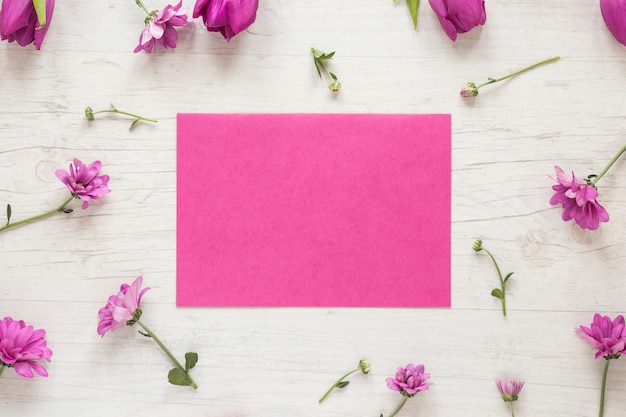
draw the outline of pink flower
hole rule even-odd
[[[486,21],[486,14],[484,0],[429,0],[430,5],[438,17],[444,31],[451,40],[455,41],[458,33],[464,33],[469,31],[476,26],[483,25]]]
[[[596,200],[598,193],[595,187],[589,184],[584,180],[576,177],[573,172],[571,178],[565,175],[564,171],[560,167],[555,166],[558,184],[552,187],[555,193],[550,200],[551,205],[561,204],[564,210],[562,217],[565,221],[572,219],[583,229],[596,230],[599,226],[599,222],[608,222],[609,216],[607,211]]]
[[[580,326],[579,334],[586,340],[593,344],[598,351],[594,358],[604,357],[610,359],[617,358],[622,354],[626,353],[626,331],[625,320],[623,316],[619,314],[613,321],[607,316],[602,316],[598,313],[594,314],[593,322],[590,327]]]
[[[626,45],[626,0],[600,0],[600,6],[603,18],[608,28],[613,35],[621,44]]]
[[[141,291],[142,277],[139,275],[131,285],[126,284],[122,284],[117,295],[111,295],[108,300],[107,304],[98,311],[101,318],[96,332],[103,337],[107,332],[116,330],[126,325],[130,325],[134,324],[141,314],[140,304],[143,294],[151,288],[145,288]]]
[[[502,379],[498,379],[496,382],[497,387],[502,397],[505,402],[516,401],[518,398],[518,396],[524,385],[523,381],[512,380]]]
[[[255,21],[258,4],[258,0],[196,0],[193,15],[194,18],[201,16],[208,31],[214,32],[219,31],[227,41],[250,26]]]
[[[39,50],[46,34],[51,21],[54,7],[54,0],[45,0],[41,2],[45,5],[45,25],[42,27],[39,20],[32,0],[2,0],[2,9],[0,12],[0,39],[9,41],[10,42],[17,41],[22,47],[34,42],[37,50]]]
[[[416,366],[410,362],[405,368],[399,367],[394,378],[387,378],[386,381],[387,387],[395,391],[399,392],[405,396],[411,397],[419,391],[428,390],[429,386],[427,382],[430,378],[430,374],[424,372],[424,365],[418,365]]]
[[[52,352],[46,345],[45,337],[45,330],[42,329],[34,330],[33,326],[26,326],[24,321],[15,321],[10,317],[6,317],[0,321],[0,372],[3,366],[8,366],[13,367],[18,375],[27,378],[33,378],[32,369],[41,376],[48,377],[47,371],[38,361],[44,360],[49,362]]]
[[[139,43],[134,50],[135,53],[143,50],[149,53],[153,52],[156,43],[166,47],[175,48],[178,35],[175,26],[185,26],[191,21],[187,15],[187,10],[182,7],[182,0],[174,6],[168,4],[162,11],[157,11],[151,19],[146,25],[140,37]]]
[[[61,169],[56,170],[55,174],[67,187],[74,196],[83,200],[82,208],[85,209],[88,207],[89,201],[94,201],[111,191],[108,187],[109,175],[98,176],[102,164],[100,161],[96,161],[87,166],[77,159],[73,159],[73,164],[69,165],[69,172]]]

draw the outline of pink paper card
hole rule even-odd
[[[450,307],[451,137],[451,115],[307,114],[178,114],[177,132],[177,306],[325,306],[348,307]]]

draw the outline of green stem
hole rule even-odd
[[[621,156],[626,150],[626,145],[624,145],[620,150],[609,162],[602,171],[598,175],[594,177],[593,182],[592,180],[590,184],[593,186],[604,176],[613,165]]]
[[[604,408],[605,394],[606,384],[608,369],[610,363],[610,359],[605,359],[605,366],[604,366],[602,379],[601,390],[600,404],[599,411],[599,417],[603,417]]]
[[[404,396],[403,400],[392,412],[388,417],[394,417],[402,408],[406,402],[409,397],[408,396]]]
[[[139,320],[135,321],[157,344],[177,367],[187,374],[193,388],[197,390],[198,386],[196,383],[181,364],[173,355],[169,350],[160,340],[144,323]]]
[[[514,401],[510,401],[510,405],[512,417],[515,417],[514,406]]]
[[[1,376],[3,372],[6,367],[6,365],[2,364],[0,366],[0,376]]]
[[[50,216],[59,212],[63,211],[65,208],[75,197],[73,194],[71,197],[66,200],[63,204],[56,208],[36,216],[31,217],[17,222],[12,223],[8,223],[1,227],[0,228],[0,232],[10,228],[19,226],[23,224],[44,218]]]
[[[360,367],[357,367],[357,368],[348,372],[339,378],[324,394],[319,400],[318,403],[321,403],[330,393],[333,389],[347,377],[360,369]]]
[[[94,115],[100,113],[104,113],[108,112],[113,113],[117,113],[125,115],[136,118],[137,119],[146,121],[156,123],[159,121],[151,118],[147,118],[142,116],[127,112],[118,110],[118,109],[113,108],[115,109],[109,109],[101,110],[93,112]]]
[[[136,0],[136,4],[143,9],[146,13],[146,14],[150,15],[150,12],[146,7],[142,1],[143,0]]]
[[[495,83],[515,76],[532,69],[545,64],[559,60],[560,59],[559,55],[551,58],[539,62],[514,72],[502,77],[495,79],[491,78],[486,82],[477,86],[476,89],[478,89],[486,85]]]
[[[505,290],[505,286],[504,279],[503,279],[501,271],[494,257],[488,249],[482,248],[488,255],[490,257],[494,264],[497,271],[501,286],[502,296],[501,302],[502,306],[503,315],[506,316],[506,308],[505,297],[506,299]]]

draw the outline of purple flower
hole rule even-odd
[[[583,229],[596,230],[599,226],[599,222],[609,222],[609,217],[608,212],[598,203],[596,199],[598,195],[597,189],[586,181],[576,177],[573,172],[570,179],[559,166],[555,166],[558,184],[552,187],[555,193],[550,200],[550,205],[556,205],[561,204],[564,210],[562,217],[565,221],[572,219]]]
[[[142,277],[139,275],[131,285],[126,284],[122,284],[117,295],[110,296],[106,305],[100,309],[98,313],[101,318],[97,328],[97,333],[103,337],[109,331],[114,331],[126,325],[130,325],[134,324],[141,314],[140,305],[141,299],[143,295],[149,288],[141,289],[142,281]]]
[[[201,16],[208,31],[215,32],[219,31],[227,41],[250,26],[255,21],[258,4],[258,0],[197,0],[193,12],[193,19]]]
[[[410,362],[405,368],[399,367],[394,378],[387,378],[386,381],[387,387],[395,391],[400,392],[403,396],[411,397],[419,391],[428,390],[429,386],[428,380],[430,379],[430,374],[424,372],[424,365],[418,365],[416,366]]]
[[[600,6],[603,18],[608,28],[613,35],[621,44],[626,45],[626,0],[600,0]]]
[[[24,321],[15,321],[10,317],[6,317],[0,321],[0,372],[7,366],[13,367],[18,375],[27,378],[33,378],[32,369],[41,376],[48,377],[47,371],[38,361],[44,360],[49,362],[52,352],[46,345],[45,334],[45,330],[41,329],[36,330],[30,325],[26,326]]]
[[[41,26],[32,0],[2,0],[2,8],[0,12],[0,39],[9,41],[10,42],[17,41],[22,47],[34,42],[37,50],[39,50],[46,34],[51,21],[54,7],[54,0],[45,0],[45,25]]]
[[[503,400],[506,402],[516,401],[518,398],[518,396],[524,385],[524,381],[502,379],[498,379],[496,382],[497,387],[501,395]]]
[[[75,197],[83,200],[82,208],[85,209],[88,207],[89,201],[94,201],[111,191],[108,187],[109,175],[98,175],[102,164],[100,161],[96,161],[87,166],[77,159],[73,159],[73,164],[69,165],[69,172],[61,169],[56,170],[55,174],[67,187]]]
[[[609,359],[617,358],[622,354],[626,353],[626,331],[625,320],[623,316],[619,315],[613,320],[607,316],[602,316],[597,313],[594,315],[593,322],[590,327],[580,326],[580,330],[579,334],[586,340],[593,344],[598,351],[595,356],[596,359],[602,357]]]
[[[445,32],[451,40],[455,41],[458,33],[464,33],[469,31],[476,26],[485,24],[486,19],[486,14],[484,0],[429,0],[430,5],[438,17]]]
[[[139,45],[133,50],[136,53],[142,50],[152,54],[156,43],[166,47],[175,48],[178,35],[175,26],[185,26],[191,21],[187,15],[187,9],[182,7],[182,0],[174,6],[168,4],[164,9],[156,12],[149,20],[140,36]]]

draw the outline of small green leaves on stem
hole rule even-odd
[[[419,7],[420,0],[407,0],[407,5],[409,9],[413,21],[414,27],[415,31],[417,27],[418,6]],[[397,3],[397,0],[393,0],[393,3]]]
[[[500,282],[500,288],[494,288],[491,292],[491,296],[495,297],[501,301],[503,316],[506,316],[506,299],[505,286],[506,282],[510,279],[514,272],[509,273],[503,278],[500,268],[491,252],[486,249],[482,246],[482,239],[476,239],[472,247],[474,251],[478,252],[481,251],[485,251],[488,255],[492,261],[496,269]]]
[[[171,369],[168,374],[168,380],[171,384],[181,386],[193,386],[195,384],[189,375],[189,370],[193,368],[196,364],[198,360],[198,354],[194,352],[187,352],[185,355],[185,370],[177,367]]]
[[[341,85],[337,78],[337,76],[326,68],[324,61],[332,59],[335,53],[335,52],[326,53],[311,46],[311,52],[313,56],[314,62],[318,74],[322,79],[322,70],[331,80],[331,84],[327,87],[333,92],[337,92],[341,89]]]
[[[343,375],[329,388],[319,400],[318,402],[322,403],[327,396],[336,388],[345,388],[351,381],[344,381],[348,376],[360,370],[364,374],[368,374],[371,369],[371,365],[369,361],[363,359],[359,361],[359,366],[354,369],[349,371]]]
[[[187,352],[185,355],[185,371],[188,371],[187,372],[195,366],[198,361],[198,354],[194,352]]]
[[[7,213],[7,226],[10,222],[11,214],[12,214],[11,205],[9,204],[7,204],[6,215]]]
[[[101,113],[116,113],[128,116],[135,118],[134,119],[129,128],[129,131],[133,129],[139,121],[145,121],[155,123],[159,121],[153,118],[149,118],[132,113],[127,112],[119,110],[112,104],[111,104],[109,109],[95,111],[90,107],[85,108],[85,116],[88,121],[93,121],[96,114]]]

